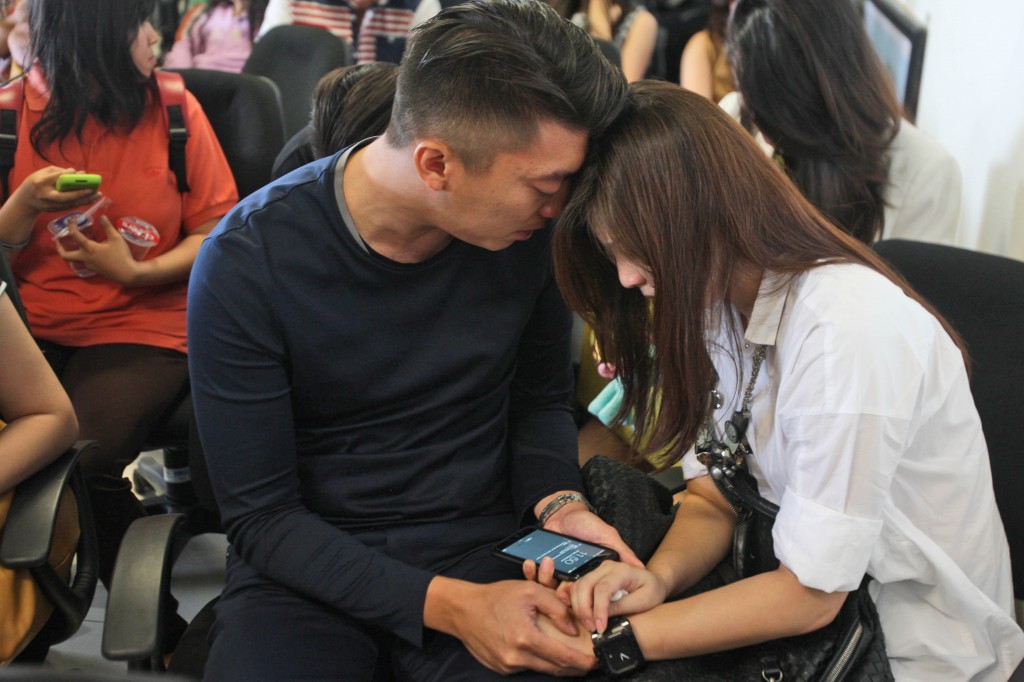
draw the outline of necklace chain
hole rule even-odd
[[[740,408],[740,412],[747,413],[749,409],[749,404],[751,400],[757,377],[766,355],[767,346],[762,344],[757,346],[753,354],[753,365],[750,379],[746,387],[742,403]]]
[[[745,388],[743,399],[740,407],[725,424],[725,436],[728,443],[717,439],[713,413],[720,405],[720,395],[715,388],[711,393],[711,404],[702,435],[697,445],[697,459],[708,468],[711,475],[715,480],[720,480],[724,477],[733,478],[739,468],[744,466],[745,457],[752,453],[746,435],[750,420],[749,408],[757,378],[766,355],[767,346],[762,344],[757,346],[753,354],[751,376]]]

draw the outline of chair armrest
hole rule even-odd
[[[79,456],[86,450],[98,446],[94,441],[79,441],[56,460],[21,483],[16,488],[0,546],[0,564],[12,569],[38,567],[48,562],[60,499],[70,480]]]
[[[135,662],[145,668],[162,669],[163,615],[170,596],[170,577],[173,564],[191,537],[186,530],[186,517],[182,514],[163,514],[135,520],[130,526],[121,544],[110,585],[102,641],[102,654],[106,659],[129,661],[129,668]]]

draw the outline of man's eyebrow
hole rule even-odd
[[[560,182],[570,178],[576,175],[576,171],[551,171],[544,174],[532,177],[531,179],[535,181],[556,181]]]

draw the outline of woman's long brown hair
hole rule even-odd
[[[727,299],[730,274],[740,260],[769,272],[796,275],[826,263],[855,262],[882,273],[937,317],[963,352],[963,344],[953,329],[897,274],[863,244],[827,221],[802,195],[782,171],[762,153],[748,134],[714,104],[677,86],[663,82],[645,81],[632,84],[629,103],[617,122],[601,137],[591,141],[589,156],[555,231],[554,254],[557,278],[567,302],[593,327],[604,360],[615,365],[626,395],[618,420],[631,416],[637,433],[646,434],[644,452],[669,451],[665,466],[679,460],[694,441],[706,415],[715,372],[707,348],[707,336],[717,328],[710,312]],[[619,254],[650,268],[657,292],[651,303],[636,289],[621,288],[615,268],[594,233],[610,236]]]

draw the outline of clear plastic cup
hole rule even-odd
[[[76,224],[80,233],[93,240],[93,221],[91,216],[77,210],[49,222],[48,227],[54,240],[59,243],[65,250],[72,251],[80,249],[79,245],[70,235],[70,226]],[[77,276],[85,278],[97,274],[80,262],[74,261],[67,261],[68,265]]]
[[[82,212],[72,212],[50,222],[48,227],[54,240],[60,244],[65,250],[78,250],[80,247],[70,235],[70,229],[72,225],[76,225],[81,233],[89,239],[95,239],[92,228],[94,223],[92,217],[95,212],[111,203],[110,198],[102,196]],[[80,277],[90,277],[97,274],[80,262],[72,261],[67,261],[73,272]]]
[[[132,256],[137,261],[141,261],[151,248],[159,244],[160,240],[160,234],[153,225],[137,217],[129,216],[120,218],[116,222],[116,228],[127,243]]]

